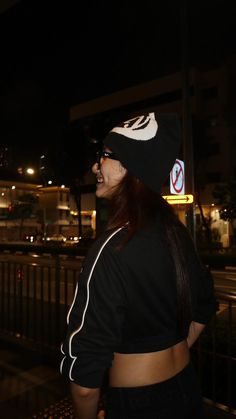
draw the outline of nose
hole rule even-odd
[[[95,174],[97,174],[97,173],[100,169],[100,164],[97,162],[93,164],[92,168],[92,172]]]

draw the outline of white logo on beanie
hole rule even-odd
[[[154,138],[156,134],[158,129],[158,125],[155,116],[154,112],[147,115],[138,116],[124,122],[123,122],[122,126],[119,126],[112,129],[111,132],[115,132],[131,139],[142,141],[146,141]]]

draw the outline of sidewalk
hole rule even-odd
[[[48,361],[44,357],[29,350],[25,351],[22,347],[0,341],[0,413],[2,418],[13,419],[26,419],[52,405],[64,398],[68,395],[68,389],[58,370],[56,365],[50,365]]]

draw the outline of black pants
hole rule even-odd
[[[197,379],[194,369],[191,363],[175,376],[170,379],[160,383],[141,387],[123,388],[109,388],[106,397],[106,419],[172,419],[176,418],[185,419],[205,419],[206,417],[204,413],[200,391],[198,386]]]

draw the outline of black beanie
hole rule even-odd
[[[135,117],[122,123],[118,126],[113,128],[104,139],[104,144],[112,150],[126,169],[150,188],[156,192],[160,192],[163,184],[167,178],[175,162],[180,146],[180,124],[178,116],[173,114],[164,114],[151,112],[147,114]]]

